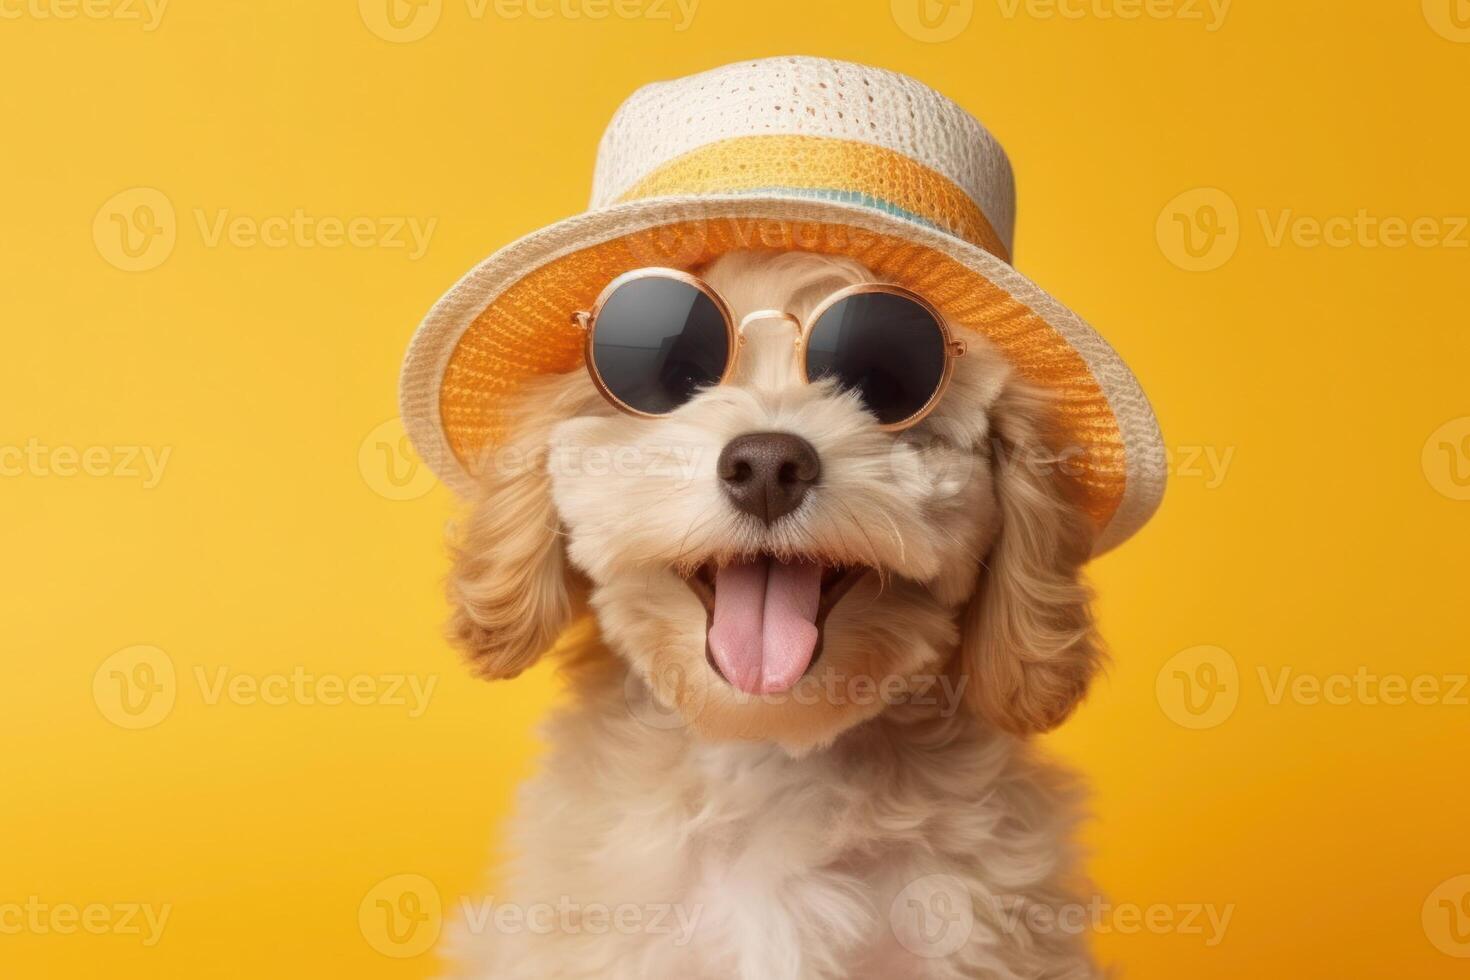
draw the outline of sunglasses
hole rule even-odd
[[[661,417],[688,403],[701,388],[723,383],[733,375],[747,324],[762,319],[785,319],[798,328],[795,354],[804,384],[833,379],[839,388],[856,392],[884,430],[897,431],[918,423],[935,408],[951,379],[954,359],[965,354],[965,342],[955,338],[936,307],[911,290],[892,284],[860,284],[841,289],[821,301],[804,322],[781,310],[759,310],[736,323],[727,303],[708,284],[694,276],[674,269],[650,268],[631,271],[613,280],[601,293],[591,312],[575,312],[571,320],[585,332],[586,365],[596,386],[613,406],[639,417]]]

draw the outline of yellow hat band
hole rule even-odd
[[[1010,253],[980,207],[955,182],[909,157],[885,147],[837,138],[794,135],[757,135],[721,140],[685,153],[652,171],[619,197],[619,203],[652,198],[740,194],[795,196],[865,207],[927,225],[969,242],[1008,262]]]

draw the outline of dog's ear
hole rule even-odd
[[[565,404],[550,391],[535,391],[528,399],[513,441],[486,456],[480,468],[480,488],[467,519],[454,534],[454,560],[447,588],[454,611],[450,626],[451,637],[464,650],[477,673],[488,679],[512,678],[531,666],[554,642],[572,618],[579,588],[564,554],[547,465],[549,430],[564,416]]]
[[[966,699],[983,719],[1016,735],[1043,732],[1060,724],[1080,701],[1103,658],[1090,612],[1091,592],[1081,579],[1081,569],[1090,555],[1093,531],[1089,517],[1076,503],[1065,451],[1053,433],[1051,400],[1024,382],[1010,381],[991,408],[992,461],[1000,525],[982,566],[977,590],[962,616],[961,669],[968,674]]]

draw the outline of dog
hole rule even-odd
[[[1075,778],[1040,756],[1028,737],[1059,725],[1079,703],[1104,660],[1082,575],[1095,535],[1079,497],[1056,401],[974,331],[932,413],[905,431],[885,430],[852,391],[799,376],[794,326],[837,289],[880,280],[854,258],[754,248],[726,254],[696,271],[745,326],[734,375],[657,419],[618,412],[580,369],[532,384],[515,403],[513,436],[482,458],[470,513],[453,531],[452,635],[479,676],[505,681],[533,666],[577,621],[593,618],[583,643],[563,643],[556,656],[571,697],[546,723],[547,758],[521,795],[496,903],[519,917],[459,925],[445,951],[458,977],[737,980],[1009,978],[1069,980],[1099,976],[1080,930],[1065,928],[1065,911],[1090,894],[1072,838],[1083,796]],[[712,644],[719,590],[741,587],[737,567],[777,575],[818,564],[822,594],[811,655],[752,676]],[[743,476],[777,481],[816,460],[797,488],[768,488],[754,507],[731,484],[728,447],[750,444],[782,464]]]

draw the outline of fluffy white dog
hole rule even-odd
[[[611,408],[584,371],[554,378],[526,395],[515,440],[482,463],[483,492],[458,535],[451,585],[455,634],[480,674],[508,679],[530,666],[580,614],[594,613],[597,637],[563,658],[573,700],[548,722],[549,757],[524,791],[511,840],[517,856],[495,898],[520,916],[462,924],[449,951],[463,977],[794,980],[798,978],[1080,978],[1097,976],[1082,936],[1057,914],[1087,892],[1070,839],[1079,794],[1068,777],[1037,757],[1025,737],[1061,723],[1083,695],[1101,659],[1079,570],[1091,550],[1091,525],[1076,503],[1048,397],[1018,379],[998,353],[974,334],[936,411],[906,432],[884,431],[853,393],[799,378],[790,320],[774,317],[747,325],[735,376],[661,418],[637,418]],[[802,316],[836,289],[873,278],[853,261],[810,254],[745,252],[725,256],[699,272],[740,317],[771,308]],[[767,588],[764,660],[739,607],[750,588]],[[782,480],[753,510],[731,479],[760,479],[772,457]],[[756,454],[731,466],[729,446],[738,444]]]

